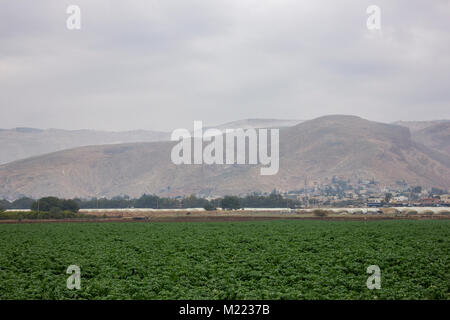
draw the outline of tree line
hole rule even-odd
[[[37,211],[48,212],[57,210],[62,211],[78,212],[80,208],[78,203],[76,200],[66,199],[60,199],[56,197],[46,197],[36,200],[27,197],[23,197],[12,202],[5,200],[0,200],[0,212],[8,209],[12,210],[17,209],[30,209],[33,211]]]
[[[249,195],[244,197],[230,196],[210,200],[192,195],[181,198],[160,197],[156,195],[149,195],[145,194],[138,198],[131,198],[127,196],[120,196],[111,198],[71,199],[61,199],[54,197],[46,197],[36,200],[29,198],[23,198],[10,202],[6,200],[0,200],[0,210],[11,209],[30,209],[33,211],[40,211],[47,212],[53,210],[76,212],[80,209],[85,209],[142,208],[165,209],[192,208],[204,208],[207,210],[214,210],[218,208],[227,209],[237,209],[246,207],[257,208],[265,208],[286,207],[293,208],[301,203],[299,201],[285,198],[281,195],[273,192],[269,196],[255,194]]]
[[[301,204],[298,200],[284,198],[281,194],[273,193],[267,196],[254,194],[243,197],[231,196],[227,196],[220,198],[210,200],[192,195],[182,198],[171,198],[161,197],[154,195],[143,195],[139,198],[131,199],[127,197],[115,197],[111,199],[103,198],[94,198],[87,200],[74,199],[79,205],[81,209],[89,209],[96,208],[100,209],[121,208],[142,208],[165,209],[190,208],[204,208],[207,210],[215,210],[216,208],[231,209],[237,209],[246,207],[257,208],[271,208],[286,207],[293,208]]]

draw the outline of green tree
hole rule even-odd
[[[0,200],[0,211],[5,211],[3,210],[10,209],[11,207],[11,203],[7,200]]]
[[[241,207],[240,204],[240,200],[238,197],[234,196],[225,196],[222,200],[222,208],[225,209],[238,209]]]
[[[59,208],[60,206],[60,201],[58,198],[54,197],[45,197],[33,202],[31,206],[31,210],[36,211],[41,211],[48,212],[53,208]]]
[[[79,206],[77,202],[73,200],[69,200],[63,199],[65,200],[61,200],[61,205],[60,209],[63,211],[78,212],[79,210]]]
[[[63,211],[65,210],[73,212],[78,212],[79,207],[76,201],[72,200],[59,199],[56,197],[45,197],[33,202],[31,206],[31,210],[36,211],[51,212],[51,211],[55,212],[56,210]]]
[[[159,198],[155,195],[147,195],[145,194],[135,201],[135,207],[138,208],[158,208],[159,206]]]
[[[208,201],[202,198],[198,198],[194,195],[193,194],[189,196],[182,199],[182,207],[185,208],[200,208],[205,206],[207,202]]]
[[[29,209],[32,204],[34,201],[33,199],[26,197],[21,197],[23,198],[18,199],[13,202],[12,201],[11,208],[14,209]]]

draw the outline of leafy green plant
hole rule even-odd
[[[279,220],[254,222],[164,223],[89,223],[0,224],[0,299],[446,299],[450,299],[448,287],[448,249],[450,245],[450,220],[393,220],[364,222],[359,221]],[[366,268],[374,263],[381,268],[382,290],[368,290]],[[66,289],[67,267],[73,264],[81,267],[81,290]]]

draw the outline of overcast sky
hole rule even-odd
[[[309,119],[328,114],[353,114],[372,120],[387,122],[398,120],[426,120],[450,118],[450,0],[349,1],[251,0],[118,0],[105,1],[81,0],[2,0],[0,6],[0,128],[22,127],[117,130],[143,129],[166,130],[183,127],[192,128],[193,120],[202,120],[209,125],[247,118]],[[375,4],[381,8],[381,31],[371,31],[366,28],[367,6]],[[67,6],[76,3],[81,9],[81,30],[66,29]]]

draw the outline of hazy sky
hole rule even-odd
[[[140,129],[170,130],[181,127],[191,128],[194,120],[201,120],[210,125],[246,118],[308,119],[327,114],[352,114],[376,121],[450,119],[450,0],[327,1],[273,0],[70,0],[2,0],[0,6],[0,128],[23,126],[46,128],[117,130]],[[371,31],[366,28],[367,8],[371,3],[381,7],[381,31]],[[67,7],[76,3],[81,9],[81,30],[66,29]]]

